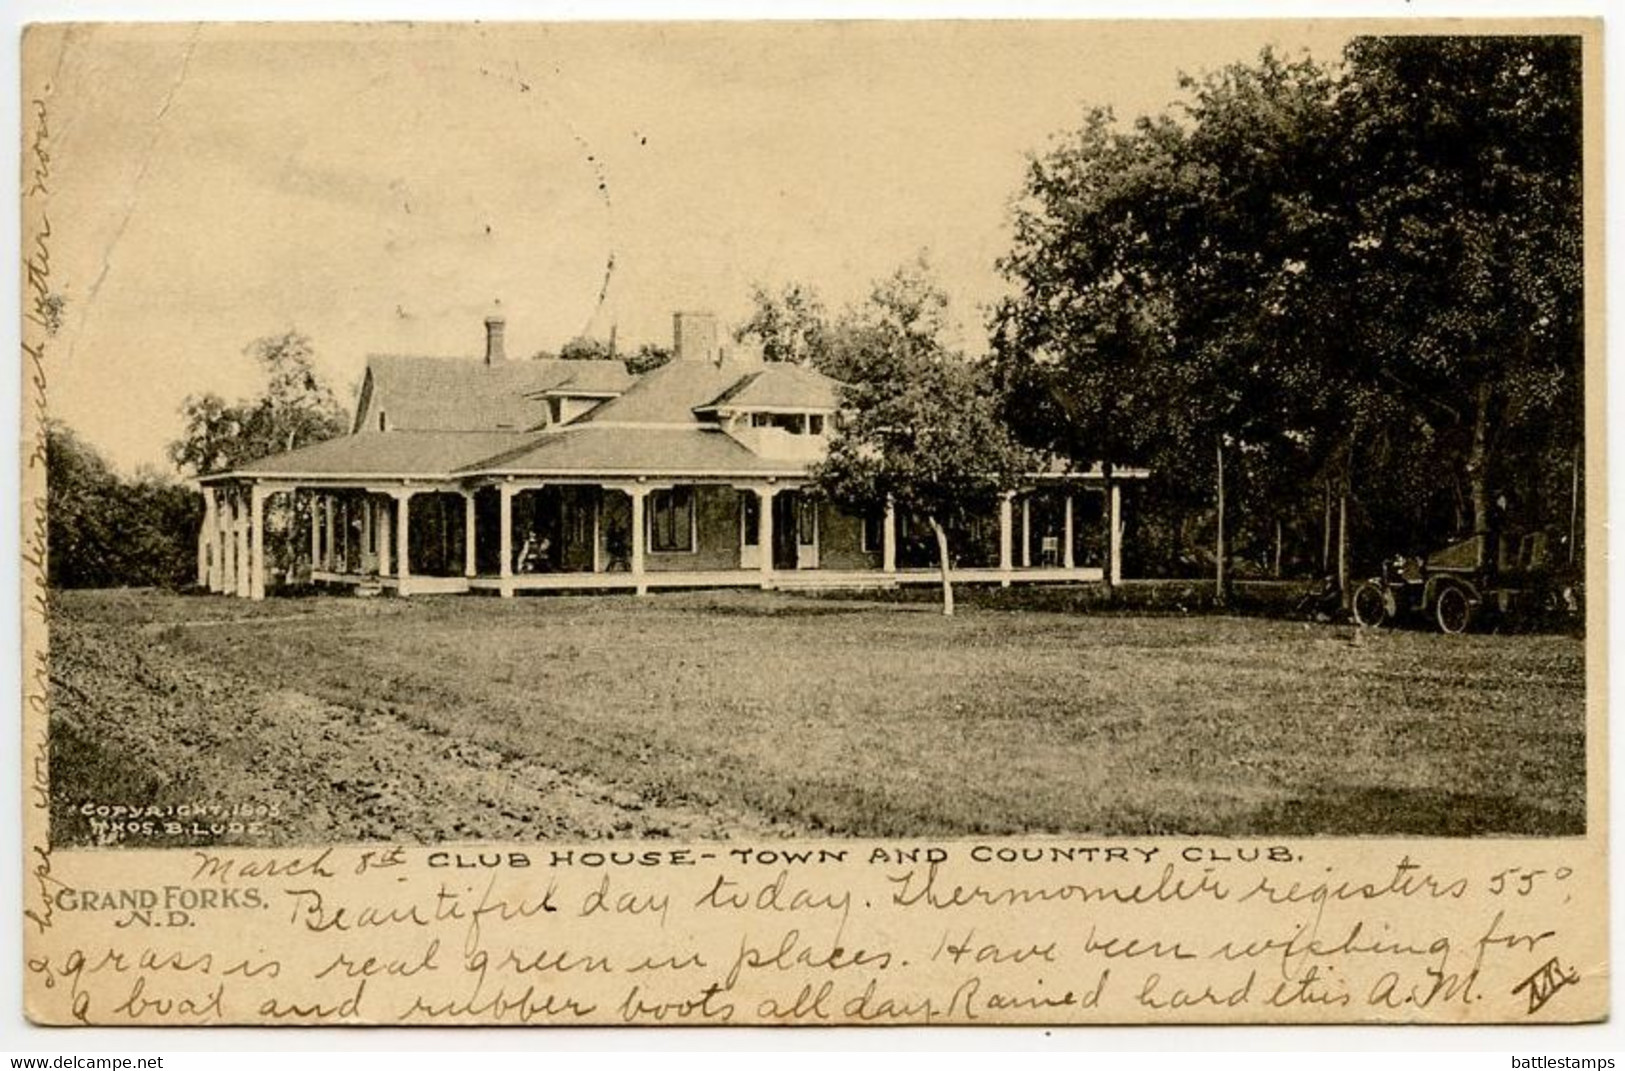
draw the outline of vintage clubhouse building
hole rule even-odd
[[[508,360],[502,318],[487,318],[484,358],[370,357],[350,434],[262,460],[201,480],[206,509],[197,550],[199,583],[211,591],[258,599],[282,580],[350,587],[364,594],[493,593],[746,586],[769,588],[871,586],[936,580],[934,543],[922,521],[890,511],[857,517],[806,491],[809,466],[821,458],[838,411],[838,384],[813,370],[724,351],[710,313],[675,314],[673,360],[637,376],[615,360]],[[1144,469],[1071,471],[1057,465],[1005,497],[996,517],[957,538],[954,579],[997,583],[1118,579],[1121,571],[1121,481],[1143,479]],[[267,525],[297,514],[268,508],[279,496],[303,496],[309,518],[308,559],[299,535],[298,563],[267,564]]]

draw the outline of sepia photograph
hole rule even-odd
[[[376,839],[959,835],[983,833],[1568,834],[1584,833],[1584,480],[1580,46],[1575,36],[1285,38],[1255,29],[1130,72],[1073,60],[1150,31],[1023,27],[673,27],[382,31],[359,50],[342,34],[288,33],[243,52],[229,27],[139,33],[89,26],[63,37],[57,76],[115,61],[144,79],[83,85],[64,104],[64,138],[130,140],[62,178],[96,200],[133,168],[137,183],[96,272],[41,299],[71,354],[49,397],[52,840],[63,844],[295,843]],[[287,68],[304,70],[297,98],[275,91]]]
[[[658,893],[620,896],[617,874],[699,864],[693,911],[841,909],[826,950],[797,929],[753,952],[748,924],[722,981],[604,1004],[558,995],[491,991],[476,913],[459,968],[480,980],[443,1004],[417,994],[379,1011],[383,981],[333,962],[316,1004],[230,1004],[229,985],[158,1005],[159,978],[44,1015],[100,1022],[193,1012],[227,1021],[605,1021],[703,1020],[765,969],[858,968],[794,999],[801,1018],[850,1022],[1045,1021],[1124,1001],[1111,1016],[1243,1020],[1601,1014],[1606,961],[1576,961],[1505,911],[1441,947],[1368,916],[1267,944],[1207,946],[1085,932],[1098,967],[1061,991],[995,993],[991,974],[928,997],[884,994],[905,953],[855,950],[847,925],[868,894],[796,889],[819,866],[869,864],[895,910],[976,906],[1015,926],[1026,902],[1215,903],[1262,927],[1313,900],[1281,875],[1298,863],[1334,902],[1401,899],[1442,917],[1462,895],[1600,893],[1602,755],[1597,640],[1602,452],[1599,234],[1596,24],[1324,22],[747,22],[34,25],[24,43],[24,465],[39,506],[24,552],[42,744],[26,761],[45,838],[34,871],[44,913],[186,937],[206,908],[248,906],[286,932],[349,930],[359,909],[282,877],[410,864],[440,912],[508,882],[586,875],[581,913],[669,914]],[[1024,962],[1043,942],[986,945],[932,924],[930,969]],[[954,867],[1053,867],[1070,885],[949,885]],[[1360,954],[1371,976],[1298,970],[1315,956]],[[725,1022],[783,1020],[789,1002],[765,995]],[[192,883],[117,877],[146,856]],[[1214,975],[1176,990],[1171,960],[1200,959]],[[59,955],[30,971],[70,1000]],[[1285,978],[1244,973],[1266,947]],[[1514,972],[1483,1008],[1475,985]]]

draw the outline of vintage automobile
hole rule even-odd
[[[1544,532],[1532,532],[1510,540],[1478,535],[1452,544],[1423,558],[1401,556],[1383,563],[1381,575],[1363,582],[1353,593],[1350,605],[1355,622],[1366,627],[1378,627],[1410,620],[1428,621],[1445,634],[1461,634],[1488,620],[1505,621],[1515,615],[1549,615],[1576,619],[1580,611],[1580,589],[1576,579],[1555,568],[1548,560],[1548,539]],[[1481,540],[1489,540],[1498,553],[1480,555]]]

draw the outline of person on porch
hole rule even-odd
[[[545,572],[549,570],[548,554],[552,544],[547,537],[539,535],[533,528],[527,535],[518,553],[515,568],[516,573],[534,573]]]

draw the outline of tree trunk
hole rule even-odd
[[[1332,536],[1332,502],[1330,484],[1329,480],[1323,482],[1323,545],[1321,573],[1323,577],[1331,574]]]
[[[1102,498],[1102,502],[1107,540],[1104,550],[1103,569],[1104,588],[1109,602],[1114,602],[1115,590],[1112,566],[1112,548],[1117,545],[1120,553],[1119,534],[1114,525],[1116,519],[1111,508],[1112,482],[1114,467],[1112,461],[1108,460],[1102,464],[1106,490]]]
[[[1348,494],[1345,489],[1339,496],[1338,513],[1337,581],[1342,607],[1346,610],[1351,607],[1351,592],[1349,582],[1349,553],[1347,523],[1348,503]]]
[[[942,610],[944,616],[954,616],[954,601],[950,570],[950,552],[947,534],[943,526],[933,517],[928,519],[935,534],[938,552],[943,597]]]
[[[1488,466],[1489,454],[1490,409],[1492,398],[1492,387],[1487,381],[1476,387],[1474,402],[1473,429],[1467,468],[1478,568],[1483,569],[1494,559],[1494,551],[1490,545],[1493,534]]]
[[[1216,565],[1216,603],[1222,606],[1225,601],[1226,567],[1225,520],[1225,478],[1223,441],[1221,436],[1216,441],[1217,473],[1217,513],[1215,561]]]
[[[1278,516],[1275,521],[1275,542],[1272,569],[1273,578],[1279,580],[1281,576],[1283,541],[1283,525],[1281,520]]]
[[[1567,557],[1568,564],[1572,565],[1576,559],[1580,510],[1581,476],[1581,462],[1582,456],[1580,444],[1575,444],[1572,454],[1571,512],[1569,522]]]

